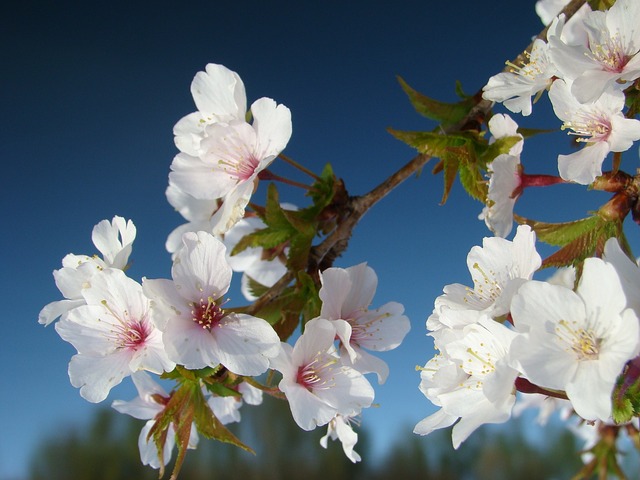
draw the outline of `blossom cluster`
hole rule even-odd
[[[626,364],[640,360],[640,312],[638,308],[640,267],[625,255],[614,237],[607,241],[603,258],[585,259],[582,273],[575,289],[573,276],[565,276],[563,281],[541,281],[532,279],[542,263],[535,247],[535,234],[527,225],[519,226],[513,241],[497,237],[485,238],[482,247],[474,247],[466,258],[474,284],[471,288],[458,284],[448,285],[436,300],[434,310],[426,323],[438,352],[422,369],[420,389],[439,410],[416,425],[414,432],[423,435],[454,424],[452,438],[456,448],[481,424],[506,422],[519,402],[516,390],[541,397],[565,398],[571,409],[588,422],[612,422],[614,390],[620,379],[630,375]],[[623,387],[616,390],[616,395],[624,396]]]
[[[563,180],[586,185],[592,183],[602,172],[602,165],[609,152],[626,152],[640,137],[640,120],[625,117],[625,92],[640,76],[640,30],[636,27],[640,21],[640,4],[634,0],[619,0],[607,11],[592,11],[586,3],[566,24],[563,15],[555,17],[555,13],[567,2],[538,2],[538,10],[545,22],[551,22],[545,40],[536,39],[526,60],[520,65],[510,64],[509,71],[500,73],[490,78],[482,93],[485,99],[501,103],[512,112],[527,116],[532,113],[532,97],[539,98],[547,89],[555,113],[565,130],[584,146],[576,152],[558,155],[558,171]],[[506,168],[500,165],[496,169]]]
[[[576,153],[558,156],[559,177],[525,174],[522,160],[524,140],[515,121],[506,114],[494,114],[488,121],[490,144],[509,137],[514,144],[487,164],[489,178],[485,206],[480,216],[495,235],[470,251],[466,260],[474,285],[446,285],[425,325],[438,353],[421,368],[420,390],[439,409],[416,425],[414,432],[423,436],[451,425],[453,445],[457,449],[478,426],[488,423],[502,423],[527,408],[541,408],[540,422],[559,409],[566,420],[575,413],[580,422],[570,428],[586,441],[584,463],[602,464],[604,457],[594,460],[593,448],[604,430],[624,425],[638,434],[637,411],[633,409],[640,375],[640,270],[622,234],[622,222],[636,198],[632,177],[617,171],[621,152],[629,150],[640,137],[640,125],[634,105],[640,70],[640,3],[632,0],[618,0],[607,11],[592,11],[586,3],[567,23],[560,11],[568,1],[539,1],[535,7],[548,28],[545,40],[536,39],[524,62],[492,77],[482,91],[484,99],[502,103],[511,113],[532,114],[532,96],[537,100],[547,90],[556,116],[582,146]],[[507,240],[513,225],[515,203],[526,187],[567,182],[589,185],[616,193],[611,202],[582,223],[549,224],[522,219],[513,240]],[[543,262],[536,249],[536,228],[540,228],[547,242],[566,247]],[[544,267],[567,265],[545,281],[534,279]],[[603,161],[611,151],[617,154],[613,172],[602,172]],[[577,230],[589,222],[614,228]],[[630,179],[616,184],[611,178]]]
[[[142,462],[160,470],[169,462],[175,443],[181,449],[197,447],[199,432],[210,436],[213,428],[240,420],[240,406],[261,404],[263,391],[288,400],[294,420],[304,431],[327,425],[329,430],[320,442],[326,449],[328,438],[339,439],[349,460],[361,461],[354,449],[358,436],[350,425],[374,399],[374,389],[365,375],[373,372],[382,384],[389,374],[387,364],[372,353],[396,349],[411,327],[402,305],[392,302],[370,310],[377,285],[376,273],[365,263],[345,269],[332,267],[318,273],[317,316],[303,323],[304,330],[293,346],[285,342],[290,335],[275,330],[279,319],[269,321],[238,308],[227,308],[227,297],[234,271],[243,273],[241,291],[248,301],[258,300],[254,287],[269,288],[287,272],[289,246],[287,240],[270,249],[256,244],[232,254],[242,239],[268,226],[257,216],[244,213],[261,174],[285,147],[291,135],[291,111],[267,97],[255,101],[247,113],[244,86],[239,76],[222,65],[210,64],[195,76],[191,89],[198,110],[180,120],[174,128],[175,142],[180,151],[173,161],[166,194],[170,204],[188,221],[170,233],[165,245],[172,258],[171,279],[143,278],[141,284],[126,275],[136,231],[134,224],[121,217],[100,221],[93,230],[92,241],[103,257],[68,254],[62,261],[63,267],[53,272],[56,284],[64,298],[44,306],[38,321],[46,326],[59,318],[54,330],[77,350],[69,365],[69,379],[85,399],[94,403],[106,400],[112,388],[131,376],[139,396],[130,401],[115,400],[112,405],[118,411],[147,421],[138,438]],[[177,380],[178,386],[168,394],[149,374]],[[271,369],[282,376],[278,386],[261,383],[258,378]],[[298,210],[292,205],[283,205],[290,213]]]

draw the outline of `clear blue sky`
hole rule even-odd
[[[129,273],[135,279],[169,277],[170,259],[163,247],[167,234],[182,221],[164,199],[170,163],[176,152],[171,129],[178,119],[195,109],[188,89],[194,74],[210,62],[221,63],[238,72],[246,84],[249,102],[266,95],[291,108],[294,134],[285,153],[318,172],[329,161],[352,195],[365,193],[415,155],[413,151],[392,138],[384,129],[431,129],[434,125],[415,114],[397,83],[396,74],[422,92],[444,100],[454,100],[454,81],[461,80],[467,92],[475,92],[542,28],[530,2],[508,0],[443,2],[413,1],[392,2],[320,2],[119,2],[99,6],[94,2],[13,2],[1,15],[0,43],[2,51],[0,153],[3,165],[0,190],[3,227],[0,239],[5,262],[0,270],[3,332],[0,353],[4,372],[0,408],[0,479],[18,478],[26,472],[28,456],[38,441],[56,430],[85,422],[97,408],[83,400],[67,379],[67,364],[74,350],[49,328],[37,324],[37,314],[44,304],[60,298],[51,274],[66,253],[94,253],[89,236],[94,223],[117,214],[134,220],[138,230]],[[345,267],[367,260],[380,276],[375,306],[394,300],[404,304],[413,328],[401,348],[384,356],[392,368],[387,384],[376,389],[379,408],[365,412],[363,423],[372,431],[377,449],[384,449],[396,435],[410,435],[414,424],[433,410],[417,388],[420,379],[413,367],[426,362],[433,353],[423,325],[445,283],[470,282],[465,260],[468,250],[490,233],[476,217],[482,208],[456,186],[447,205],[439,207],[443,181],[430,175],[428,166],[421,178],[413,178],[369,212],[355,230],[348,252],[335,265]],[[556,187],[548,192],[527,192],[517,208],[520,213],[551,221],[575,219],[607,198],[588,195],[582,204],[566,202],[583,187]],[[541,149],[546,140],[525,144],[524,160],[528,173],[554,173],[556,153]],[[523,125],[544,128],[550,110],[545,101]],[[115,388],[108,400],[133,397],[130,388]],[[565,154],[570,146],[564,135],[552,139]]]

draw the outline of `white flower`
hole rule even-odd
[[[533,44],[531,51],[527,56],[528,62],[518,65],[507,63],[510,68],[510,72],[502,72],[490,78],[487,84],[483,89],[483,98],[491,101],[503,103],[506,108],[515,113],[520,113],[524,116],[530,115],[532,111],[532,104],[531,97],[536,95],[536,100],[541,93],[549,87],[557,74],[557,70],[549,56],[549,45],[542,40],[536,39]],[[554,34],[560,35],[564,24],[564,17],[555,20],[549,30],[549,35]]]
[[[448,341],[438,344],[443,354],[426,365],[422,375],[421,390],[434,404],[441,406],[441,410],[419,422],[414,429],[414,433],[425,435],[430,433],[435,429],[447,427],[455,423],[452,434],[453,447],[457,448],[480,425],[488,423],[501,423],[508,420],[515,401],[514,382],[519,372],[508,365],[508,355],[511,343],[516,333],[486,316],[482,316],[477,323],[468,325],[462,330],[450,332]]]
[[[355,444],[357,443],[358,435],[353,430],[350,423],[352,419],[341,415],[337,415],[329,422],[326,435],[321,438],[320,441],[321,446],[326,449],[328,445],[329,436],[333,440],[340,440],[344,452],[348,459],[355,463],[361,461],[360,455],[354,451]]]
[[[607,12],[597,11],[588,12],[584,17],[583,24],[587,37],[582,43],[577,45],[569,44],[557,35],[549,35],[550,55],[560,73],[560,77],[572,81],[571,92],[580,103],[595,102],[607,88],[623,89],[625,83],[632,81],[640,76],[640,58],[637,54],[640,49],[640,3],[635,0],[618,0]]]
[[[533,273],[541,266],[541,259],[535,248],[535,234],[528,225],[520,225],[513,241],[497,237],[484,238],[482,247],[473,247],[467,256],[467,264],[473,280],[474,287],[472,288],[459,284],[445,286],[443,295],[437,298],[435,304],[435,315],[439,314],[445,306],[454,310],[464,310],[477,312],[478,317],[481,312],[486,313],[492,317],[497,318],[508,313],[510,308],[511,299],[521,285],[532,278]],[[433,317],[432,324],[437,320]]]
[[[165,354],[161,333],[150,320],[150,307],[148,299],[143,295],[141,286],[118,269],[107,269],[92,277],[92,285],[81,292],[87,304],[75,308],[56,324],[56,330],[61,337],[75,347],[79,353],[72,357],[69,367],[69,375],[72,385],[80,389],[81,396],[91,402],[100,402],[106,398],[111,388],[121,382],[124,377],[143,369],[159,374],[165,371],[170,371],[176,366]]]
[[[576,292],[564,287],[543,282],[531,281],[522,286],[512,301],[511,311],[516,329],[523,333],[512,343],[512,358],[529,380],[540,387],[565,391],[576,412],[587,420],[607,420],[611,414],[611,395],[617,378],[626,362],[637,355],[640,348],[638,318],[633,310],[626,308],[626,301],[618,275],[612,265],[596,258],[585,259],[583,272]]]
[[[266,168],[285,147],[292,133],[291,114],[288,108],[268,98],[261,98],[253,103],[251,110],[254,119],[253,126],[242,120],[233,120],[228,123],[213,123],[206,128],[207,137],[201,143],[202,152],[197,157],[183,153],[177,155],[171,164],[170,182],[184,192],[198,199],[215,199],[227,196],[236,188],[252,186],[259,172]]]
[[[402,341],[410,329],[409,319],[403,315],[404,307],[397,302],[390,302],[375,310],[368,310],[377,286],[377,276],[372,268],[363,263],[346,269],[338,268],[328,268],[320,274],[322,286],[318,294],[322,302],[320,317],[333,322],[342,346],[348,356],[350,364],[362,373],[376,372],[380,383],[384,383],[388,375],[388,367],[385,362],[363,350],[386,351],[396,348]]]
[[[132,249],[132,245],[136,235],[136,228],[131,220],[127,221],[122,217],[114,216],[111,222],[103,220],[93,227],[92,240],[97,249],[102,253],[103,257],[69,254],[64,257],[62,261],[63,268],[53,272],[56,285],[65,299],[49,303],[40,311],[38,320],[40,324],[48,325],[60,316],[64,316],[71,309],[86,303],[82,295],[82,290],[89,287],[91,277],[96,273],[110,267],[124,269],[127,265]]]
[[[112,404],[112,408],[121,413],[126,414],[138,419],[149,420],[145,425],[139,435],[138,444],[142,463],[156,469],[160,468],[160,461],[155,443],[148,435],[155,422],[156,415],[163,411],[164,405],[157,400],[161,399],[168,401],[170,397],[159,384],[152,380],[150,376],[144,372],[138,372],[131,375],[139,396],[130,401],[115,400]],[[165,443],[163,449],[163,457],[162,461],[165,466],[169,463],[175,443],[175,430],[172,423],[168,428]],[[187,448],[196,449],[199,439],[198,434],[194,424],[192,424]]]
[[[479,220],[484,220],[486,225],[496,236],[504,238],[510,234],[513,226],[513,212],[516,201],[520,195],[519,188],[522,184],[520,156],[506,154],[500,154],[488,165],[489,181],[486,205],[479,216]]]
[[[208,64],[203,72],[197,72],[191,85],[191,92],[195,103],[198,110],[182,118],[174,127],[175,143],[180,151],[193,156],[197,156],[201,153],[200,144],[202,140],[206,135],[206,126],[218,122],[228,122],[234,120],[244,120],[246,113],[246,106],[247,102],[244,84],[238,74],[221,65],[215,64]]]
[[[571,134],[579,136],[578,141],[588,143],[581,150],[569,155],[558,155],[558,163],[560,176],[564,179],[586,185],[593,182],[597,176],[602,175],[602,163],[609,152],[622,152],[628,150],[636,140],[640,139],[640,121],[625,118],[622,112],[625,101],[625,96],[621,91],[611,89],[604,91],[595,102],[587,104],[580,103],[572,94],[570,84],[562,80],[556,80],[551,87],[549,95],[555,113],[564,123],[562,128],[571,130]]]
[[[359,414],[362,408],[369,407],[374,397],[374,390],[363,374],[348,366],[342,364],[335,352],[334,340],[336,336],[336,330],[330,321],[319,318],[307,322],[304,333],[296,342],[294,348],[283,342],[279,356],[271,360],[271,367],[282,373],[282,379],[279,384],[279,388],[286,396],[294,419],[301,428],[308,431],[328,423],[338,414],[351,417]]]
[[[172,360],[190,369],[197,369],[221,364],[236,374],[249,376],[263,374],[269,366],[269,358],[277,354],[280,341],[278,335],[266,321],[249,315],[226,312],[222,307],[225,294],[229,288],[232,272],[225,258],[225,248],[222,242],[206,232],[184,233],[182,250],[178,251],[172,269],[173,281],[161,279],[153,280],[145,279],[143,283],[145,294],[153,300],[152,311],[154,320],[163,331],[163,339],[167,353]]]

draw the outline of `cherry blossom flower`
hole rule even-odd
[[[617,273],[613,265],[596,258],[587,258],[584,263],[584,269],[576,292],[565,287],[531,280],[522,286],[512,301],[511,312],[516,330],[521,333],[512,343],[514,363],[532,383],[544,388],[565,391],[576,413],[587,420],[606,420],[610,417],[612,408],[611,395],[617,378],[627,361],[635,357],[640,349],[640,329],[636,313],[631,309],[626,308],[626,299]]]
[[[321,446],[326,449],[328,446],[328,439],[341,441],[344,453],[351,462],[356,463],[361,461],[360,455],[354,451],[355,444],[357,444],[358,436],[351,426],[351,418],[340,415],[336,415],[329,423],[326,435],[321,438],[320,441]]]
[[[510,234],[513,223],[513,209],[516,201],[519,196],[519,188],[522,182],[521,176],[520,155],[525,141],[521,140],[513,146],[507,154],[498,155],[487,167],[489,175],[488,193],[485,206],[478,219],[484,220],[487,226],[495,235],[504,238]],[[517,132],[518,125],[508,115],[498,114],[489,119],[488,126],[492,136],[490,144],[500,138],[518,135],[522,138]]]
[[[607,12],[593,11],[586,14],[583,19],[583,26],[587,37],[578,45],[568,43],[556,34],[549,35],[550,55],[562,78],[571,81],[571,93],[581,104],[596,101],[607,88],[623,89],[625,83],[640,77],[640,57],[636,56],[640,48],[640,30],[637,26],[640,21],[640,4],[635,0],[618,0]]]
[[[292,133],[291,114],[288,108],[268,98],[261,98],[253,103],[251,110],[254,119],[253,126],[242,120],[232,120],[227,123],[213,123],[206,128],[207,137],[202,140],[201,145],[202,153],[197,157],[182,153],[176,156],[171,164],[170,182],[186,193],[201,199],[214,199],[224,197],[236,188],[253,184],[259,172],[266,168],[285,147]]]
[[[227,312],[223,309],[224,297],[229,288],[232,272],[225,258],[226,250],[222,242],[206,232],[189,232],[182,235],[183,247],[177,253],[172,269],[172,281],[164,279],[144,280],[143,287],[146,295],[153,300],[152,313],[154,320],[163,332],[163,340],[169,358],[189,369],[197,369],[221,364],[236,374],[249,376],[263,374],[269,366],[269,358],[277,355],[280,341],[278,335],[266,321],[249,315]]]
[[[64,317],[69,310],[86,303],[82,295],[82,290],[89,287],[91,277],[96,273],[108,268],[124,269],[127,265],[132,249],[132,245],[136,235],[136,228],[131,220],[127,221],[122,217],[114,216],[111,222],[103,220],[94,226],[92,233],[92,242],[104,257],[69,254],[62,259],[63,268],[53,272],[56,285],[65,299],[47,304],[40,312],[38,320],[40,324],[48,325],[61,315]]]
[[[121,413],[126,414],[138,419],[148,420],[139,435],[138,444],[142,463],[156,469],[161,467],[157,448],[153,440],[149,438],[149,433],[155,422],[155,418],[164,408],[170,397],[161,386],[151,379],[146,372],[137,372],[131,375],[139,396],[130,401],[116,400],[112,402],[112,408]],[[171,423],[167,431],[166,439],[163,449],[163,456],[162,463],[166,466],[170,461],[175,443],[175,429]],[[196,449],[199,439],[198,434],[194,424],[192,424],[187,448]]]
[[[560,176],[564,179],[586,185],[593,182],[602,172],[602,163],[609,152],[622,152],[628,150],[636,140],[640,139],[640,121],[625,118],[622,112],[625,101],[625,96],[621,91],[610,89],[604,92],[594,103],[582,104],[571,94],[571,85],[563,80],[556,80],[551,87],[549,94],[555,114],[564,122],[562,129],[571,129],[571,134],[579,136],[578,142],[586,142],[587,145],[580,150],[570,155],[558,155],[558,163]]]
[[[73,386],[79,388],[81,396],[91,402],[100,402],[106,398],[111,388],[121,382],[123,378],[139,370],[146,370],[159,374],[165,371],[170,371],[176,366],[167,356],[164,350],[161,333],[151,321],[149,300],[144,296],[140,284],[129,278],[119,269],[107,269],[91,278],[91,287],[81,290],[86,304],[73,309],[56,324],[56,330],[61,337],[75,347],[79,353],[72,357],[69,367],[69,376]]]
[[[374,397],[374,390],[363,374],[350,367],[343,364],[335,351],[334,340],[336,336],[336,330],[331,321],[320,318],[307,322],[304,332],[293,346],[282,342],[279,355],[271,360],[271,367],[282,374],[282,379],[279,384],[279,388],[286,396],[294,419],[301,428],[308,431],[328,423],[338,414],[349,417],[357,416],[362,409],[370,406]]]
[[[512,242],[499,237],[484,238],[482,247],[477,246],[472,248],[467,257],[467,264],[475,286],[471,288],[460,284],[445,285],[444,294],[436,298],[434,314],[429,318],[431,326],[442,320],[438,318],[445,307],[455,311],[462,311],[468,323],[479,317],[480,313],[485,313],[494,318],[501,317],[509,312],[511,299],[521,285],[533,277],[533,273],[541,266],[541,258],[535,248],[535,234],[528,225],[520,225]],[[455,312],[449,311],[446,315],[451,315]]]
[[[194,101],[198,110],[182,118],[174,127],[175,143],[179,150],[189,155],[197,157],[201,153],[200,144],[206,133],[206,127],[217,122],[226,122],[245,119],[247,102],[244,84],[238,74],[221,65],[215,64],[208,64],[203,72],[197,72],[191,85],[191,91]]]
[[[368,310],[377,286],[377,276],[372,268],[363,263],[346,269],[338,268],[328,268],[320,274],[322,286],[319,293],[322,304],[320,317],[333,322],[341,342],[341,346],[347,354],[351,365],[363,373],[376,372],[380,383],[384,383],[388,375],[388,367],[384,361],[368,353],[364,349],[375,351],[387,351],[398,347],[410,329],[409,319],[403,315],[404,307],[397,302],[390,302],[375,310]]]
[[[446,342],[436,343],[442,354],[429,361],[421,374],[422,379],[420,389],[434,405],[442,406],[440,410],[419,422],[414,429],[414,433],[426,435],[437,429],[447,427],[455,423],[452,433],[453,446],[457,449],[470,434],[481,425],[489,423],[501,423],[509,420],[515,400],[514,385],[518,372],[508,364],[510,345],[517,334],[483,314],[477,323],[468,325],[461,330],[450,331]]]
[[[483,89],[483,98],[492,101],[501,103],[513,113],[520,113],[524,116],[530,115],[532,111],[532,104],[531,97],[535,95],[537,100],[544,90],[548,89],[558,72],[549,55],[549,45],[541,39],[536,39],[532,46],[531,52],[527,54],[527,62],[517,66],[507,61],[510,71],[500,73],[491,77]],[[564,25],[564,16],[559,16],[548,29],[548,37],[553,35],[561,36]]]

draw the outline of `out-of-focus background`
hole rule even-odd
[[[164,199],[169,166],[176,151],[171,128],[181,117],[195,110],[189,90],[192,77],[209,62],[223,64],[239,73],[245,83],[249,102],[266,95],[292,109],[294,133],[285,153],[317,173],[329,161],[352,195],[364,194],[413,157],[415,152],[386,133],[387,126],[402,130],[428,130],[436,126],[415,113],[395,78],[398,74],[419,91],[444,101],[455,101],[455,80],[460,80],[465,91],[472,94],[522,50],[542,27],[532,1],[378,2],[199,1],[185,2],[26,2],[5,4],[0,20],[0,48],[2,52],[0,154],[4,170],[0,178],[3,265],[0,271],[3,334],[0,349],[3,371],[0,398],[0,480],[28,479],[155,478],[156,472],[139,466],[136,439],[141,423],[108,411],[111,400],[135,397],[129,378],[101,405],[88,404],[68,382],[67,363],[75,350],[58,337],[53,327],[43,328],[36,320],[42,306],[61,297],[51,276],[66,253],[95,254],[90,238],[94,223],[118,215],[132,219],[138,228],[129,275],[136,279],[169,277],[171,261],[163,246],[168,233],[183,221]],[[342,268],[366,261],[380,276],[374,307],[393,300],[404,304],[413,328],[400,348],[383,356],[392,369],[386,385],[376,387],[376,407],[364,412],[357,449],[365,461],[353,467],[335,444],[326,452],[317,444],[325,429],[306,434],[293,425],[284,404],[269,402],[262,408],[245,407],[238,435],[259,453],[254,459],[244,452],[203,440],[198,451],[189,453],[184,478],[290,478],[417,478],[567,478],[578,466],[567,460],[574,441],[555,430],[543,430],[532,422],[482,428],[453,457],[448,430],[423,439],[412,434],[413,425],[436,410],[418,390],[419,375],[414,366],[424,364],[434,353],[423,325],[444,285],[471,282],[465,261],[469,249],[491,234],[477,217],[481,207],[456,184],[446,205],[440,206],[443,178],[431,176],[429,164],[421,176],[411,178],[368,213],[355,230],[347,252],[335,263]],[[575,185],[525,193],[516,208],[520,214],[547,221],[575,220],[606,201],[608,197]],[[570,152],[569,138],[561,132],[527,141],[522,159],[529,173],[556,173],[556,154]],[[559,128],[545,97],[529,118],[514,117],[525,127]],[[273,166],[282,175],[297,175],[288,166]],[[305,200],[297,194],[291,200],[300,204]],[[280,199],[290,201],[284,188]]]

